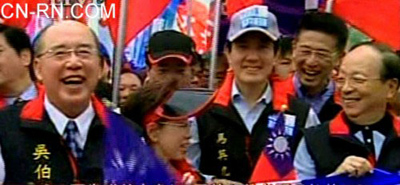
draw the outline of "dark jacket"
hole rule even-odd
[[[28,120],[19,118],[23,106],[12,106],[0,113],[1,126],[0,129],[0,139],[1,150],[5,165],[6,176],[5,183],[49,182],[56,183],[71,183],[75,182],[92,183],[101,183],[103,178],[102,168],[103,150],[102,143],[104,127],[97,116],[91,126],[84,150],[82,159],[77,161],[68,148],[50,120],[46,113],[41,121]],[[38,156],[40,152],[44,153],[48,152],[50,154]],[[46,169],[50,169],[49,177],[46,174]]]
[[[368,159],[374,167],[388,171],[397,173],[400,169],[400,122],[399,118],[393,116],[388,113],[382,121],[386,124],[389,124],[388,134],[387,134],[379,156],[378,160],[375,160],[373,153],[369,150],[367,146],[357,139],[351,131],[349,126],[349,122],[345,117],[344,113],[339,113],[330,123],[321,125],[316,127],[305,130],[305,139],[308,151],[315,163],[316,167],[317,176],[325,176],[334,172],[339,165],[343,162],[345,158],[352,155]]]
[[[321,123],[323,123],[331,120],[336,117],[336,116],[342,109],[341,105],[339,104],[337,99],[334,94],[334,96],[332,96],[326,101],[321,110],[318,114],[318,117]]]
[[[342,109],[342,108],[339,102],[340,98],[339,96],[340,96],[338,92],[335,92],[325,103],[322,108],[321,111],[317,114],[320,121],[322,123],[332,120]],[[290,94],[296,97],[299,97],[297,96],[295,87],[294,82],[295,75],[293,73],[291,76],[285,79],[280,79],[279,82],[282,86],[286,86],[286,92],[284,93]]]
[[[19,184],[32,182],[37,183],[71,184],[74,183],[96,183],[101,184],[105,182],[105,178],[119,182],[152,182],[152,179],[159,180],[151,176],[152,172],[158,172],[164,178],[170,181],[166,170],[152,151],[141,140],[132,126],[121,116],[108,110],[100,101],[93,97],[92,102],[96,115],[90,127],[83,152],[83,157],[78,160],[72,154],[70,150],[66,145],[63,138],[57,131],[45,110],[44,105],[44,90],[41,90],[37,98],[23,105],[15,106],[11,106],[0,112],[0,140],[1,152],[5,165],[5,183]],[[131,158],[134,153],[136,157],[141,157],[146,156],[147,158],[139,163],[130,163],[129,160],[138,160]],[[115,168],[111,160],[120,160],[122,164],[126,168]],[[137,170],[127,170],[131,168],[134,169],[141,169],[143,173],[138,173]],[[118,173],[119,171],[127,173],[126,174]]]

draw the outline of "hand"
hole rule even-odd
[[[243,185],[243,183],[238,182],[225,179],[213,179],[212,184],[219,185]]]
[[[345,174],[343,173],[349,174],[350,177],[360,177],[364,175],[369,172],[372,173],[373,168],[369,161],[366,159],[361,157],[353,156],[348,156],[335,171],[336,174]]]
[[[185,185],[192,185],[196,184],[195,179],[195,177],[194,176],[189,173],[191,172],[186,172],[183,176],[182,180],[182,184]]]

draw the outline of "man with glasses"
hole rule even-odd
[[[337,83],[342,99],[343,111],[338,114],[330,123],[315,127],[305,131],[305,139],[301,141],[295,158],[295,166],[301,179],[306,179],[325,176],[335,174],[346,174],[355,177],[361,177],[371,172],[375,168],[394,173],[398,173],[400,169],[400,146],[398,143],[400,140],[400,119],[393,114],[388,106],[389,100],[396,96],[400,80],[400,58],[389,48],[383,45],[374,43],[363,43],[350,51],[344,58],[337,77]]]
[[[0,108],[3,108],[8,105],[16,104],[33,99],[37,96],[37,90],[32,80],[33,70],[32,72],[31,64],[33,60],[33,50],[31,45],[29,36],[21,29],[1,24],[0,25]]]
[[[300,24],[299,30],[293,42],[293,60],[296,70],[294,76],[287,79],[281,83],[287,84],[286,87],[291,87],[286,91],[290,94],[295,94],[296,97],[310,104],[320,119],[321,123],[332,119],[341,109],[340,105],[336,102],[335,91],[335,84],[331,79],[334,69],[338,66],[343,56],[346,43],[348,36],[348,30],[343,20],[329,13],[314,12],[305,14]]]
[[[156,177],[146,178],[147,172],[155,168],[163,174],[162,167],[157,164],[157,160],[154,155],[142,142],[130,125],[120,116],[106,109],[93,94],[95,87],[102,75],[101,58],[99,52],[99,41],[93,32],[84,24],[73,21],[64,21],[46,28],[36,42],[36,56],[34,62],[36,75],[39,81],[43,83],[44,88],[39,90],[39,96],[28,103],[0,113],[0,144],[1,148],[0,173],[3,177],[0,181],[7,183],[23,184],[28,183],[47,183],[64,184],[81,183],[85,184],[92,183],[117,182],[136,182],[143,183]],[[125,154],[129,156],[129,160],[140,160],[132,157],[145,156],[147,160],[141,160],[137,163],[128,163],[124,160],[128,158]],[[142,169],[141,173],[128,169]],[[120,166],[115,167],[115,160],[119,161]],[[148,165],[149,159],[152,165]]]

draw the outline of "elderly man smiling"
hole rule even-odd
[[[344,111],[340,113],[328,124],[306,130],[305,135],[305,139],[301,141],[295,159],[295,166],[299,173],[299,178],[304,179],[325,176],[331,174],[348,174],[351,176],[360,177],[370,172],[375,168],[397,173],[400,169],[400,144],[400,119],[392,114],[387,105],[390,99],[396,95],[399,84],[400,76],[400,59],[393,51],[383,45],[372,43],[364,43],[354,48],[345,56],[337,78],[337,82],[342,98],[343,107]]]

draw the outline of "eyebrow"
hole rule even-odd
[[[361,72],[357,71],[350,73],[343,72],[343,70],[338,72],[340,73],[339,74],[341,73],[347,76],[354,76],[359,75],[366,76],[366,74]]]
[[[60,45],[56,45],[50,48],[51,49],[53,49],[66,48],[70,47],[64,44],[58,44]],[[77,48],[86,47],[93,47],[93,45],[85,43],[81,43],[83,44],[79,44],[78,43]]]
[[[305,45],[301,45],[298,47],[303,48],[310,49],[323,52],[332,52],[328,50],[327,49],[317,48],[318,49],[314,48],[313,48],[309,46]]]

